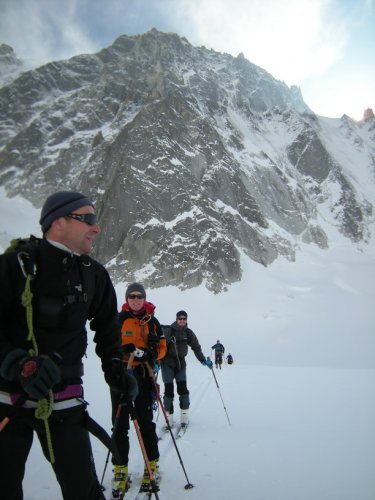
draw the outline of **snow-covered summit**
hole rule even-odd
[[[374,118],[356,123],[344,117],[336,120],[315,116],[304,102],[298,87],[290,88],[241,56],[235,57],[194,46],[174,33],[161,33],[154,29],[142,35],[122,36],[96,54],[80,55],[65,61],[52,62],[22,75],[0,90],[0,111],[3,117],[0,128],[0,183],[10,195],[21,194],[39,208],[46,195],[57,189],[71,188],[87,192],[95,199],[103,230],[97,248],[97,257],[106,263],[116,281],[142,280],[150,287],[173,285],[188,289],[204,283],[210,291],[219,292],[242,277],[240,254],[267,266],[281,256],[293,262],[302,242],[329,249],[331,229],[335,228],[354,245],[365,251],[373,230],[375,149]]]

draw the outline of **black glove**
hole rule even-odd
[[[20,369],[19,379],[24,390],[28,394],[33,398],[38,400],[43,399],[51,388],[61,380],[61,375],[59,367],[47,356],[32,356],[34,357],[29,357],[21,364]]]
[[[1,375],[8,380],[18,380],[26,393],[34,399],[38,400],[43,399],[51,388],[61,380],[60,368],[47,356],[29,356],[27,352],[20,349],[15,349],[9,353],[2,363],[1,370]]]
[[[105,379],[111,389],[115,391],[123,394],[124,396],[132,401],[134,401],[138,394],[138,385],[135,377],[126,370],[124,364],[122,360],[117,358],[112,358],[107,364],[103,365]]]
[[[135,351],[136,349],[135,345],[133,343],[129,343],[122,346],[122,351],[124,355],[129,354]]]

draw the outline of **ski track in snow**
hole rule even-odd
[[[375,389],[375,370],[256,366],[235,364],[214,372],[232,425],[229,426],[221,399],[212,374],[198,363],[194,357],[190,357],[188,363],[188,385],[191,397],[190,425],[185,435],[176,441],[189,481],[195,486],[190,490],[184,490],[187,480],[168,432],[160,442],[160,468],[162,476],[159,499],[167,500],[226,500],[243,496],[252,500],[373,500],[375,493],[373,470],[375,463],[375,402],[373,396]],[[27,467],[25,500],[62,500],[50,467],[41,457],[41,452],[36,440]],[[90,414],[108,430],[109,416],[109,397],[104,381],[89,380],[86,396],[90,403]],[[129,468],[135,480],[127,498],[131,499],[135,497],[143,468],[143,460],[133,426],[129,431],[131,444]],[[101,478],[107,452],[96,439],[92,438],[94,454],[99,478]],[[111,464],[109,463],[105,477],[106,494],[109,499],[111,476]],[[158,430],[164,425],[164,417],[160,413],[156,422]],[[100,370],[99,364],[91,360],[91,364]]]

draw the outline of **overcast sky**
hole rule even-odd
[[[359,120],[367,107],[375,108],[375,0],[0,0],[0,42],[11,45],[19,57],[41,63],[68,58],[77,54],[95,52],[109,45],[121,34],[133,35],[145,32],[154,27],[161,31],[172,32],[185,37],[195,46],[203,45],[218,52],[226,52],[236,57],[241,51],[249,61],[260,66],[288,85],[299,85],[306,104],[315,112],[323,116],[338,117],[345,113]]]

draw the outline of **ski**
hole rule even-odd
[[[176,439],[178,439],[185,435],[188,425],[183,423],[179,427],[176,434]]]
[[[155,478],[155,482],[154,486],[157,488],[156,493],[153,489],[152,483],[148,484],[141,484],[139,488],[138,492],[134,500],[145,500],[154,498],[157,499],[158,497],[158,493],[160,490],[160,484],[162,477],[160,470],[159,470],[156,477]]]
[[[125,497],[125,492],[121,492],[117,490],[117,491],[112,493],[111,500],[123,500]]]
[[[135,500],[144,500],[153,498],[154,495],[156,499],[157,498],[157,494],[160,489],[159,487],[160,477],[160,473],[156,484],[157,488],[157,490],[155,493],[151,488],[153,487],[150,485],[141,485],[141,486],[135,498]]]
[[[168,434],[169,434],[169,430],[168,426],[163,426],[160,430],[160,432],[158,436],[158,440],[162,440],[165,435]],[[175,429],[175,424],[173,424],[170,426],[172,431]]]
[[[112,491],[111,500],[122,500],[126,497],[125,496],[126,493],[129,489],[128,487],[125,491],[126,492],[122,491],[118,490],[114,491],[114,490]]]
[[[130,474],[129,473],[125,491],[121,490],[112,490],[111,500],[122,500],[125,498],[125,494],[128,492],[131,487],[132,483],[132,479]]]
[[[135,498],[135,500],[145,500],[152,499],[154,495],[154,492],[150,491],[146,491],[146,492],[143,491],[139,491]],[[156,496],[155,497],[156,499]]]

